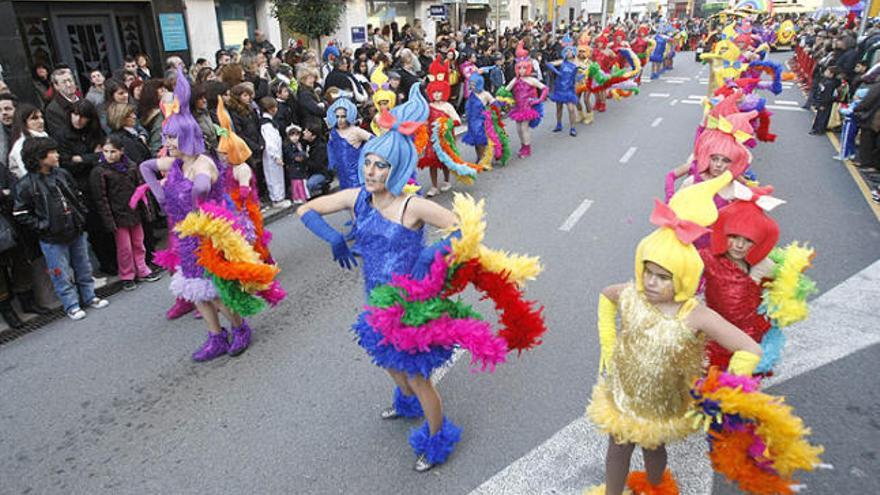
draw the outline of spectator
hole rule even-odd
[[[210,81],[216,80],[217,76],[213,69],[209,67],[200,68],[196,74],[194,85],[198,85]]]
[[[10,145],[12,141],[12,127],[14,119],[15,110],[17,99],[10,93],[0,93],[0,168],[8,170],[8,158],[10,149]]]
[[[260,30],[258,29],[254,31],[254,49],[258,52],[263,53],[267,57],[271,57],[276,51],[275,47],[266,39],[265,34]]]
[[[191,113],[198,123],[203,134],[205,146],[205,150],[207,154],[213,154],[217,148],[218,140],[214,126],[214,122],[208,107],[207,88],[205,84],[200,84],[193,87],[191,99]]]
[[[137,164],[131,162],[124,154],[124,142],[112,136],[103,141],[102,158],[90,174],[90,189],[104,230],[113,233],[116,247],[116,257],[119,276],[124,290],[134,290],[137,286],[137,281],[156,282],[162,277],[152,272],[145,262],[146,250],[144,243],[144,231],[142,223],[150,221],[150,214],[143,202],[133,209],[128,204],[138,185],[142,182]]]
[[[835,66],[831,66],[824,71],[822,80],[817,84],[817,88],[814,94],[813,105],[817,112],[813,122],[810,134],[815,135],[824,134],[827,130],[828,123],[831,113],[833,104],[837,96],[836,92],[840,85],[840,70]]]
[[[320,101],[315,86],[318,76],[317,70],[310,68],[305,68],[300,71],[298,79],[299,86],[297,96],[297,107],[299,115],[299,122],[305,128],[321,128],[326,111],[324,103]]]
[[[245,81],[245,75],[243,67],[237,63],[230,63],[219,69],[219,80],[228,86],[226,87],[232,88]]]
[[[138,164],[152,157],[149,146],[149,136],[138,124],[134,105],[126,103],[122,104],[114,104],[109,107],[107,117],[107,122],[110,130],[109,134],[119,140],[123,145],[126,156]]]
[[[52,72],[51,79],[54,94],[51,101],[46,107],[45,120],[47,131],[52,134],[65,127],[70,110],[74,102],[80,99],[77,93],[77,88],[72,71],[68,68],[59,68]]]
[[[327,167],[328,159],[327,155],[326,142],[322,136],[322,126],[318,125],[304,128],[302,139],[306,149],[307,157],[305,161],[308,178],[307,181],[310,195],[314,197],[321,194],[326,194],[329,190],[329,186],[332,181],[332,174]]]
[[[148,141],[148,145],[150,149],[151,156],[157,156],[162,144],[162,124],[164,121],[164,116],[161,111],[159,105],[166,90],[164,86],[165,79],[153,79],[146,82],[142,91],[140,100],[137,104],[137,112],[139,121],[146,131],[149,137]]]
[[[419,78],[414,67],[415,57],[411,50],[407,49],[400,50],[399,59],[400,88],[397,90],[398,94],[397,105],[401,104],[406,101],[411,85],[419,83]]]
[[[146,53],[140,53],[135,56],[137,69],[136,72],[138,78],[144,81],[151,79],[151,66],[152,62],[150,58]]]
[[[275,208],[288,208],[292,203],[285,199],[284,166],[282,151],[282,140],[273,119],[277,113],[278,107],[276,100],[269,96],[259,99],[259,106],[262,111],[260,122],[261,137],[264,144],[262,161],[264,176],[269,198]]]
[[[49,137],[45,130],[45,124],[42,112],[37,108],[29,104],[22,104],[17,107],[13,118],[12,135],[12,146],[9,153],[8,162],[9,169],[15,178],[19,179],[28,173],[22,156],[22,151],[25,140],[30,137]]]
[[[33,83],[35,92],[39,100],[41,106],[44,107],[50,103],[52,99],[52,85],[49,78],[50,70],[46,64],[41,63],[37,63],[34,68],[33,75]]]
[[[273,118],[274,123],[280,134],[291,124],[294,123],[295,117],[294,111],[291,106],[290,89],[282,80],[277,79],[270,84],[270,92],[276,101],[277,111]]]
[[[262,166],[263,144],[260,129],[260,118],[254,104],[254,91],[252,85],[248,83],[241,83],[232,88],[227,104],[235,131],[245,142],[251,150],[252,154],[248,162],[254,172],[261,198],[265,197],[267,191]]]
[[[98,309],[106,307],[109,303],[95,295],[91,264],[89,260],[86,238],[83,229],[85,222],[85,209],[74,181],[67,171],[59,168],[59,156],[56,143],[52,139],[44,137],[32,137],[27,140],[22,151],[23,158],[29,173],[16,184],[14,199],[13,215],[19,223],[37,235],[56,294],[61,301],[65,312],[70,319],[79,320],[87,316],[82,309],[83,305]]]
[[[130,72],[136,76],[138,67],[136,58],[129,55],[124,58],[123,64],[123,68],[122,66],[123,71]]]
[[[342,96],[346,96],[358,104],[364,104],[367,100],[367,95],[366,93],[351,72],[351,63],[349,58],[341,57],[336,60],[335,68],[328,74],[324,84],[325,88],[335,87],[342,91]]]
[[[16,329],[22,327],[23,323],[12,306],[11,302],[14,295],[31,293],[32,288],[32,279],[27,258],[23,255],[24,249],[24,243],[16,229],[12,213],[14,184],[16,180],[7,167],[0,165],[0,315],[9,327]]]
[[[296,124],[292,124],[286,128],[287,139],[283,145],[282,150],[285,172],[285,180],[290,186],[291,197],[294,204],[302,204],[309,200],[307,181],[309,177],[306,160],[307,154],[301,140],[302,128]]]
[[[97,110],[89,100],[81,100],[73,104],[67,120],[67,125],[55,135],[62,167],[69,172],[75,181],[83,202],[87,210],[84,227],[88,234],[89,241],[98,260],[100,271],[108,275],[115,275],[117,270],[113,237],[106,232],[102,227],[95,200],[91,193],[89,182],[92,169],[98,164],[105,133],[100,128]]]
[[[219,49],[215,54],[215,58],[216,70],[219,72],[224,66],[228,65],[231,61],[231,57],[228,51],[223,49]]]
[[[85,98],[93,103],[97,109],[103,105],[106,91],[105,88],[105,78],[103,74],[100,70],[93,70],[90,74],[91,85],[87,93]]]

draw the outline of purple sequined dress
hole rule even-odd
[[[537,89],[523,80],[522,78],[518,78],[514,84],[513,88],[513,92],[515,103],[515,107],[510,111],[509,115],[511,119],[518,122],[527,121],[531,121],[541,117],[541,115],[530,102],[537,97]]]
[[[387,219],[373,207],[371,194],[362,187],[355,204],[355,227],[353,231],[355,239],[355,248],[362,256],[362,269],[365,280],[365,291],[367,298],[372,289],[379,285],[390,282],[392,274],[409,274],[416,262],[423,247],[423,227],[413,230]],[[451,358],[452,349],[433,345],[428,352],[409,352],[397,350],[393,345],[380,342],[384,337],[366,322],[366,312],[362,312],[352,328],[357,337],[358,343],[371,357],[374,363],[381,367],[414,375],[419,374],[428,378],[433,370],[443,365]]]
[[[178,266],[172,278],[170,289],[175,296],[191,302],[200,302],[212,300],[218,297],[217,293],[212,281],[207,277],[202,267],[197,264],[196,249],[199,243],[198,238],[194,236],[180,238],[173,230],[170,234],[172,245],[178,260]],[[182,170],[182,162],[179,158],[173,164],[167,175],[164,187],[165,199],[165,209],[170,224],[175,225],[195,209],[195,202],[192,196],[193,182],[186,177]],[[223,185],[224,167],[215,160],[220,179],[213,185],[204,200],[217,202],[219,204],[224,204],[224,190]]]

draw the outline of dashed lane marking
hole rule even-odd
[[[680,101],[677,99],[672,99],[674,100],[670,101],[670,106],[674,106]]]
[[[795,107],[790,106],[776,105],[765,105],[765,108],[776,110],[786,111],[803,112],[808,111],[798,106],[793,106]]]
[[[666,98],[670,96],[670,94],[668,93],[649,93],[648,95],[649,97],[662,98]]]
[[[800,102],[789,100],[776,100],[773,102],[777,105],[779,105],[800,106]]]
[[[620,159],[619,162],[623,164],[627,163],[632,157],[635,153],[637,149],[637,147],[630,147],[624,154]]]
[[[585,199],[569,216],[559,228],[560,231],[569,232],[587,211],[593,203],[593,201],[589,199]]]
[[[659,126],[663,119],[662,117],[658,117],[652,122],[651,127],[655,127]]]

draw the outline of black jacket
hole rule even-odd
[[[316,93],[313,88],[308,88],[304,86],[300,86],[297,95],[297,109],[299,113],[299,121],[304,129],[313,125],[323,125],[323,120],[326,114],[325,108],[319,105],[320,101]]]
[[[85,196],[89,198],[89,179],[91,171],[99,162],[100,154],[95,151],[96,146],[100,145],[103,138],[103,132],[93,136],[88,135],[82,131],[74,128],[68,124],[53,135],[57,142],[61,165],[73,175],[79,189]],[[74,163],[73,156],[81,156],[82,162]]]
[[[128,161],[125,172],[121,172],[109,164],[102,163],[92,169],[90,179],[90,190],[104,228],[108,231],[113,232],[119,227],[130,227],[141,224],[143,219],[149,219],[148,213],[143,209],[142,203],[135,209],[129,208],[129,201],[141,180],[138,165]]]
[[[15,194],[13,210],[13,216],[17,222],[37,235],[40,241],[57,244],[71,243],[83,231],[87,210],[72,175],[64,169],[54,167],[49,174],[44,175],[36,171],[29,173],[18,181],[15,187]]]
[[[284,165],[287,170],[288,179],[306,179],[309,177],[308,166],[308,155],[304,147],[298,148],[288,140],[282,146],[282,153]],[[301,147],[304,144],[300,143]]]
[[[235,111],[230,112],[235,132],[243,139],[250,149],[252,153],[251,159],[247,163],[255,163],[262,160],[263,143],[258,114],[252,110],[249,110],[248,115],[244,116]]]
[[[133,162],[138,164],[151,158],[150,148],[139,136],[124,129],[119,129],[111,133],[110,136],[115,136],[122,140],[124,149],[124,154]]]
[[[309,176],[317,174],[322,174],[329,178],[332,174],[328,168],[327,142],[317,136],[314,141],[310,142],[303,141],[309,157],[305,160],[307,172]]]

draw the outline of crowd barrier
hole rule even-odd
[[[800,46],[796,46],[791,68],[796,72],[799,78],[808,88],[812,87],[813,74],[816,62],[809,53]]]

